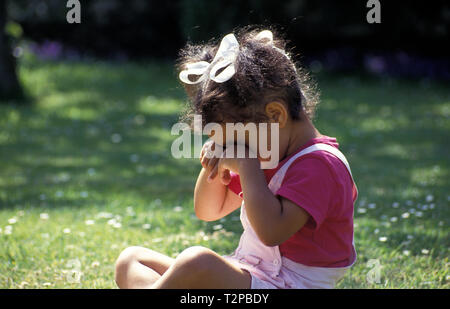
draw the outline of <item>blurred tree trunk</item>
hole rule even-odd
[[[7,20],[7,0],[0,0],[0,104],[6,100],[11,99],[19,99],[23,98],[23,93],[16,74],[16,63],[11,51],[10,41],[8,36],[6,35],[5,28]]]

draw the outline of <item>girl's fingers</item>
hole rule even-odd
[[[210,160],[211,159],[209,159],[205,156],[204,155],[201,159],[201,164],[203,168],[207,168],[208,164]]]
[[[231,177],[230,170],[226,169],[222,169],[220,173],[220,178],[223,185],[229,185],[231,181]]]
[[[213,169],[216,164],[217,166],[217,164],[219,160],[218,158],[213,158],[209,159],[206,169],[207,168],[208,170],[212,170]]]
[[[199,158],[201,162],[205,159],[209,159],[207,155],[206,155],[208,150],[204,147],[203,147],[201,152],[200,154],[200,158]]]
[[[215,148],[215,144],[210,142],[206,143],[205,144],[202,148],[199,159],[200,159],[200,162],[205,162],[204,159],[211,159]],[[203,163],[202,164],[203,166]]]
[[[200,153],[199,157],[200,161],[202,161],[204,157],[205,151],[204,147],[203,147]]]
[[[218,164],[216,164],[213,168],[207,179],[208,182],[212,182],[217,175],[218,173]]]

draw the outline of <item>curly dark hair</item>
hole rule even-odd
[[[300,112],[303,108],[308,118],[313,119],[319,96],[315,86],[307,72],[293,60],[291,55],[285,50],[287,42],[274,29],[270,29],[273,34],[273,45],[255,38],[260,31],[267,28],[251,26],[234,31],[239,43],[239,51],[236,61],[236,73],[227,82],[217,83],[208,78],[197,84],[182,84],[188,96],[189,103],[182,119],[192,124],[194,114],[202,115],[203,125],[212,122],[220,123],[229,122],[261,122],[267,120],[264,110],[265,105],[271,101],[280,100],[286,104],[290,115],[295,120],[301,120]],[[186,64],[201,61],[206,61],[211,63],[218,49],[220,42],[214,40],[202,45],[192,45],[188,43],[180,52],[176,66],[179,73],[186,68]]]

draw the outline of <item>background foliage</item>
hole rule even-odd
[[[177,51],[188,39],[196,42],[210,39],[214,36],[220,36],[236,27],[251,24],[273,24],[282,28],[294,45],[306,51],[347,45],[360,48],[393,49],[399,48],[418,51],[434,55],[445,55],[448,50],[442,43],[450,33],[450,6],[447,1],[381,1],[382,23],[375,25],[367,24],[366,17],[368,9],[366,0],[337,1],[329,0],[316,1],[310,0],[231,0],[227,1],[187,0],[160,1],[154,0],[132,0],[128,1],[112,0],[82,0],[82,25],[68,25],[65,19],[66,13],[65,1],[57,0],[17,0],[9,2],[11,18],[23,26],[25,36],[37,40],[50,39],[102,54],[109,54],[113,49],[141,56],[161,56],[174,55]]]

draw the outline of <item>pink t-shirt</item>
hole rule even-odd
[[[299,263],[310,266],[327,267],[340,267],[347,266],[353,262],[354,254],[352,245],[353,237],[353,207],[358,195],[357,187],[352,181],[350,174],[342,161],[329,152],[319,150],[302,156],[293,162],[286,173],[283,183],[276,194],[292,201],[310,214],[310,218],[306,224],[286,241],[279,245],[281,255]],[[268,184],[277,170],[296,153],[316,143],[324,143],[338,148],[339,145],[334,137],[322,136],[310,140],[295,152],[281,161],[275,169],[263,170]],[[232,180],[228,187],[238,195],[242,196],[242,192],[239,175],[232,173]]]

